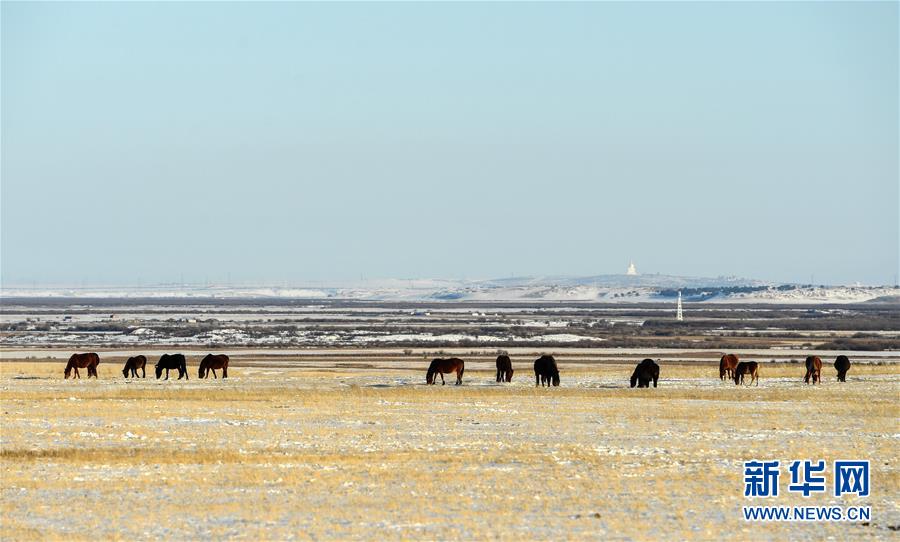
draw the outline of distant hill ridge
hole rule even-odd
[[[897,303],[900,298],[900,288],[889,286],[823,286],[769,283],[757,280],[734,277],[685,277],[659,274],[639,275],[616,274],[581,277],[562,276],[516,277],[485,280],[409,279],[383,279],[329,286],[218,286],[164,285],[149,287],[37,288],[3,288],[0,292],[2,298],[66,298],[83,299],[94,298],[157,299],[172,298],[191,299],[335,299],[389,301],[517,301],[526,302],[557,301],[619,303],[650,302],[673,302],[680,291],[685,302],[774,303],[847,303],[870,302]]]

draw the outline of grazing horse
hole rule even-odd
[[[720,380],[725,380],[726,376],[730,379],[733,379],[734,375],[734,371],[739,361],[738,357],[733,354],[726,354],[721,357],[719,369],[720,373]]]
[[[147,360],[144,355],[139,355],[137,356],[129,357],[125,364],[122,372],[124,377],[128,378],[130,372],[130,376],[137,378],[137,369],[141,369],[142,373],[141,379],[146,377],[145,367]]]
[[[166,372],[166,376],[165,380],[169,380],[169,369],[177,369],[179,373],[179,381],[183,376],[186,380],[189,379],[186,366],[186,360],[184,355],[180,354],[168,355],[170,354],[163,354],[160,358],[155,367],[156,377],[158,379],[160,378],[164,369]]]
[[[464,368],[464,360],[457,358],[451,358],[443,359],[437,358],[432,361],[427,371],[426,380],[427,384],[432,385],[436,383],[436,374],[440,374],[442,381],[442,385],[445,385],[443,374],[448,373],[456,372],[457,378],[456,385],[461,385]]]
[[[850,368],[851,364],[849,358],[845,355],[839,355],[834,362],[834,366],[837,371],[837,377],[839,382],[846,382],[846,375]]]
[[[499,355],[496,360],[496,382],[511,382],[512,377],[514,372],[511,361],[508,355]]]
[[[806,371],[804,378],[805,383],[809,384],[812,377],[812,384],[820,383],[822,363],[821,359],[817,356],[808,356],[805,361]]]
[[[80,378],[78,368],[87,368],[88,372],[88,378],[93,377],[98,378],[97,371],[97,365],[101,362],[97,353],[86,353],[80,354],[76,353],[71,356],[65,369],[64,374],[65,379],[69,378],[73,369],[74,369],[74,378]]]
[[[754,379],[756,382],[757,387],[758,383],[759,366],[757,362],[753,361],[747,362],[739,362],[734,371],[734,380],[736,385],[741,385],[744,381],[744,375],[748,373],[751,377],[751,381],[750,383],[752,386]]]
[[[559,386],[560,380],[558,367],[555,358],[549,355],[543,355],[534,362],[534,369],[536,380],[536,387],[546,385],[548,388],[551,384],[554,386]]]
[[[210,370],[215,378],[217,378],[215,371],[217,369],[221,369],[223,373],[223,379],[227,377],[227,370],[229,361],[229,357],[226,355],[217,355],[207,354],[200,363],[198,373],[199,379],[207,378]]]
[[[652,379],[653,387],[657,387],[657,383],[659,378],[659,365],[651,359],[648,358],[641,361],[636,367],[630,379],[631,388],[637,387],[642,388],[649,388],[649,384]]]

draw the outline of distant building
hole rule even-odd
[[[678,293],[676,312],[676,321],[683,321],[684,319],[683,315],[682,302],[682,295],[680,290]]]
[[[632,260],[629,265],[626,272],[626,275],[631,276],[635,276],[638,274],[636,270],[636,266]]]

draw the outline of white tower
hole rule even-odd
[[[679,290],[678,295],[676,313],[676,320],[679,321],[683,321],[682,298],[681,292]]]
[[[626,275],[631,276],[635,276],[638,274],[636,270],[635,264],[634,264],[632,260],[629,265],[626,272]]]

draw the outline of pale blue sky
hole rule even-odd
[[[25,4],[2,2],[2,283],[128,284],[179,281],[299,282],[384,277],[490,278],[517,275],[617,273],[631,257],[642,271],[706,276],[733,275],[788,282],[892,283],[898,270],[898,183],[898,3],[306,4],[181,3]]]

